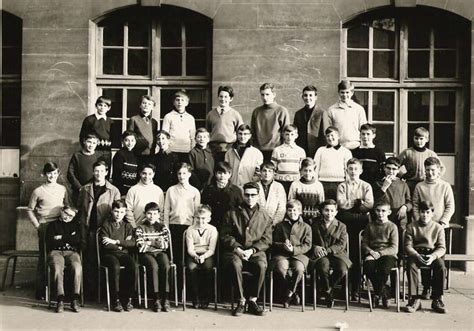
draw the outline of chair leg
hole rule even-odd
[[[263,290],[263,310],[267,309],[266,308],[266,281],[264,277]]]
[[[364,275],[363,277],[366,283],[367,288],[367,292],[369,304],[370,313],[371,312],[373,311],[372,301],[371,290],[370,291],[371,284],[369,279]],[[360,301],[360,298],[359,299]]]
[[[302,312],[306,311],[305,310],[305,282],[306,272],[305,272],[302,279],[301,283],[302,289]]]
[[[174,284],[175,300],[175,307],[179,306],[178,305],[178,295],[177,278],[177,268],[175,265],[174,272]]]
[[[396,296],[397,312],[400,312],[400,287],[399,289],[400,283],[399,270],[397,267],[396,272],[396,285],[395,283],[396,291]]]
[[[231,308],[233,311],[234,307],[234,287],[232,283],[231,288]]]
[[[314,269],[313,274],[313,310],[316,310],[317,300],[317,276],[316,269]]]
[[[80,301],[81,299],[80,303],[81,307],[84,307],[84,293],[83,278],[83,274],[81,274],[80,292]]]
[[[105,271],[105,275],[106,279],[105,278],[106,288],[107,306],[107,311],[110,311],[110,292],[109,283],[108,270],[106,267]]]
[[[97,301],[99,305],[101,302],[101,269],[99,266],[98,270],[97,285]]]
[[[141,300],[142,302],[141,292],[140,275],[140,271],[138,267],[136,269],[136,278],[135,276],[137,287],[138,305],[140,308],[141,306]]]
[[[349,281],[348,272],[346,272],[345,277],[345,291],[346,307],[346,311],[350,310],[349,309]]]
[[[271,271],[270,274],[270,296],[269,309],[270,313],[272,311],[273,301],[273,271]]]
[[[46,301],[48,304],[48,310],[51,306],[51,274],[49,266],[46,266],[47,277],[46,280],[47,282],[45,292],[45,297]]]
[[[448,290],[450,286],[450,273],[451,265],[451,261],[449,261],[447,262],[446,279],[446,285],[445,289]]]
[[[148,294],[147,277],[147,272],[146,267],[143,267],[143,276],[144,298],[144,305],[145,309],[148,309]]]
[[[11,281],[10,285],[13,286],[14,284],[15,277],[16,271],[17,258],[19,257],[15,256],[14,255],[13,261],[13,265],[11,277]]]
[[[217,269],[216,267],[212,268],[214,269],[214,310],[217,311],[217,307],[218,295],[218,288],[217,273]]]
[[[182,293],[183,311],[187,310],[186,309],[186,269],[187,268],[183,267],[183,276]]]

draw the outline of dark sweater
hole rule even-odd
[[[383,222],[383,223],[377,220],[368,224],[365,229],[361,245],[362,254],[365,256],[368,255],[371,250],[376,251],[383,256],[387,255],[396,256],[398,253],[398,245],[399,241],[398,236],[398,230],[395,224],[389,221]]]
[[[364,148],[356,147],[352,152],[353,157],[358,159],[362,162],[363,166],[363,172],[359,178],[369,183],[373,186],[374,183],[382,178],[381,166],[385,161],[385,155],[383,151],[379,148],[375,146],[374,148]]]
[[[324,133],[324,128],[330,125],[326,123],[327,119],[327,116],[323,116],[326,111],[318,105],[316,105],[311,109],[304,107],[295,112],[293,124],[298,128],[298,137],[296,140],[296,144],[306,150],[306,156],[313,158],[318,148],[326,145],[326,141]]]
[[[179,158],[177,154],[168,150],[164,152],[160,151],[152,157],[152,162],[156,168],[154,179],[154,183],[160,187],[165,193],[169,188],[177,183],[177,178],[175,170],[176,165],[179,163]]]
[[[130,249],[135,247],[134,229],[131,224],[125,221],[120,222],[120,226],[117,228],[113,219],[109,219],[104,223],[100,229],[99,234],[99,241],[101,245],[102,251],[105,254],[124,253],[128,253]],[[105,237],[115,240],[119,240],[120,242],[118,245],[114,244],[103,245],[101,240]]]
[[[86,155],[81,151],[73,154],[69,164],[67,178],[72,187],[75,192],[78,192],[80,188],[92,179],[93,175],[93,164],[99,160],[100,158],[97,153],[90,155]]]
[[[115,155],[113,159],[113,172],[112,177],[113,183],[119,190],[122,195],[126,195],[130,187],[131,187],[137,183],[138,169],[138,163],[137,158],[133,151],[129,151],[125,148],[121,148]]]
[[[193,171],[198,180],[197,187],[200,191],[206,184],[210,183],[214,170],[214,166],[215,162],[214,157],[209,147],[204,149],[196,145],[189,153],[189,161],[193,169]]]
[[[83,225],[76,218],[69,222],[65,222],[61,220],[57,220],[48,224],[46,235],[46,243],[48,252],[53,250],[68,251],[74,251],[78,252],[84,249],[86,245],[86,239]],[[63,237],[60,239],[54,239],[54,237],[60,235]]]
[[[241,189],[235,185],[229,182],[226,187],[222,188],[218,188],[215,180],[213,180],[209,185],[205,186],[201,195],[201,203],[210,205],[212,209],[211,223],[210,223],[219,229],[223,221],[224,214],[228,211],[236,208],[243,202],[243,198]]]
[[[389,203],[392,210],[392,216],[405,204],[407,208],[407,212],[411,211],[413,207],[411,200],[410,191],[408,186],[405,181],[398,179],[394,180],[385,192],[382,191],[382,188],[384,181],[382,180],[377,181],[374,186],[373,184],[374,201],[378,201],[382,199],[386,200]]]
[[[275,102],[269,105],[263,105],[254,109],[251,119],[251,126],[253,133],[254,143],[255,147],[262,151],[270,151],[281,144],[282,140],[281,135],[285,126],[290,124],[290,120],[288,110]]]
[[[156,138],[158,130],[158,123],[155,119],[150,116],[145,120],[145,116],[143,114],[139,114],[134,116],[129,119],[127,126],[127,130],[133,131],[136,135],[136,144],[134,149],[135,155],[153,155],[155,151],[156,145]]]
[[[97,119],[96,115],[93,114],[86,117],[83,122],[80,133],[80,142],[82,142],[85,136],[90,133],[93,133],[97,135],[99,139],[98,141],[97,148],[99,150],[111,150],[111,140],[110,135],[112,120],[107,117],[106,120],[102,119]]]

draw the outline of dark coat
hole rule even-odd
[[[324,131],[329,125],[329,120],[326,111],[316,104],[309,118],[305,107],[302,108],[295,113],[293,124],[298,128],[299,136],[296,140],[296,144],[304,149],[305,149],[307,157],[314,157],[317,149],[327,143],[324,135]]]

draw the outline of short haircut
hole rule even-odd
[[[415,129],[414,134],[415,137],[424,137],[429,138],[429,132],[426,128],[422,127],[419,127]]]
[[[76,214],[78,213],[78,209],[77,209],[74,207],[68,204],[64,204],[62,208],[60,209],[63,211],[69,210],[70,211],[74,212]]]
[[[354,85],[348,80],[341,80],[338,85],[338,91],[345,90],[352,90],[354,89]]]
[[[156,211],[160,212],[161,211],[159,205],[155,202],[150,202],[146,204],[144,209],[145,211],[145,213],[149,211]]]
[[[386,198],[382,198],[377,201],[376,202],[374,206],[374,209],[378,207],[384,206],[388,206],[390,210],[391,206],[389,202]]]
[[[94,169],[99,166],[104,166],[107,171],[109,168],[109,167],[106,161],[102,160],[97,160],[99,161],[96,161],[93,165],[92,169]]]
[[[228,173],[232,173],[232,169],[231,165],[227,162],[225,161],[221,161],[216,164],[214,171],[214,173],[221,172]]]
[[[330,126],[325,130],[324,134],[327,135],[333,132],[337,132],[339,135],[339,131],[337,127],[333,126]]]
[[[248,182],[243,185],[243,191],[245,191],[247,189],[256,189],[259,194],[260,190],[258,184],[254,182]]]
[[[361,125],[360,130],[361,131],[369,131],[369,130],[373,132],[375,135],[377,130],[375,126],[369,123],[368,123]]]
[[[252,131],[250,126],[247,124],[242,124],[238,127],[237,132],[239,131],[243,131],[248,130],[251,132]]]
[[[218,93],[217,93],[218,95],[223,91],[228,93],[231,98],[235,97],[234,96],[234,91],[232,87],[230,86],[219,86],[218,89]]]
[[[183,169],[186,169],[191,173],[193,169],[191,165],[189,163],[183,162],[179,162],[176,166],[175,168],[176,172],[176,174],[179,170]]]
[[[202,204],[198,206],[196,210],[195,215],[201,215],[205,213],[213,214],[212,213],[212,209],[209,205],[205,204]]]
[[[265,90],[266,89],[270,89],[273,93],[274,89],[274,85],[271,83],[265,83],[261,85],[259,89],[261,91]]]
[[[435,165],[436,166],[441,167],[441,163],[439,159],[436,157],[428,157],[424,162],[424,164],[425,168],[429,166],[431,166]]]
[[[153,102],[154,105],[156,105],[156,101],[154,100],[152,96],[148,95],[144,95],[141,97],[141,101],[146,100]]]
[[[401,161],[396,157],[388,157],[385,162],[385,166],[389,165],[393,165],[400,169],[401,165]]]
[[[147,168],[151,169],[155,174],[156,170],[156,166],[154,164],[150,163],[146,163],[141,165],[140,166],[138,170],[138,173],[140,173],[146,168]]]
[[[302,209],[302,203],[298,200],[294,199],[287,201],[286,207],[287,211],[289,208],[298,208],[298,209],[301,213]]]
[[[301,170],[305,168],[312,167],[314,170],[316,166],[314,159],[308,157],[302,160],[300,168]]]
[[[307,91],[310,92],[315,92],[315,95],[317,95],[317,88],[313,85],[308,85],[303,88],[302,93],[307,92]]]
[[[114,200],[112,204],[111,209],[120,208],[125,208],[127,207],[125,201],[126,200],[120,199],[116,200]]]
[[[322,210],[325,206],[330,205],[334,205],[336,208],[337,210],[338,205],[337,207],[337,202],[333,199],[328,199],[324,200],[321,204],[321,208]]]
[[[126,140],[124,139],[130,136],[132,136],[136,138],[136,136],[135,132],[134,132],[130,130],[127,130],[122,133],[121,138],[122,140]]]
[[[92,132],[88,132],[83,138],[82,140],[83,142],[89,139],[94,139],[99,140],[99,138],[97,134]]]
[[[205,133],[209,135],[209,131],[205,128],[203,127],[201,127],[197,129],[195,133],[195,135],[196,137],[198,133]]]
[[[295,125],[291,124],[289,124],[284,127],[283,132],[295,132],[295,130],[298,134],[298,129]]]
[[[59,166],[54,162],[46,162],[43,167],[42,174],[45,175],[50,172],[57,170],[59,171]]]
[[[359,165],[361,167],[362,167],[362,163],[359,159],[355,158],[352,158],[347,161],[347,166],[354,164]]]
[[[170,135],[169,132],[168,132],[164,130],[159,130],[157,133],[157,137],[161,136],[159,135],[164,135],[168,140],[170,139]]]
[[[177,91],[174,94],[173,99],[176,99],[178,97],[184,97],[188,99],[188,100],[190,99],[188,93],[187,95],[187,91],[185,89],[181,89]]]
[[[430,201],[426,200],[428,201],[421,201],[418,206],[418,209],[421,211],[432,210],[430,211],[434,212],[434,204]]]
[[[103,103],[106,104],[110,107],[112,102],[110,98],[105,96],[99,96],[96,101],[95,104],[96,107],[99,103]]]
[[[273,162],[269,161],[267,161],[263,162],[260,166],[260,171],[263,171],[264,168],[271,170],[276,171],[276,166]]]

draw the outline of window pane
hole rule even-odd
[[[393,19],[388,19],[376,20],[372,22],[373,30],[373,38],[374,48],[391,49],[395,49],[395,19],[391,18]]]
[[[456,31],[456,29],[452,28],[448,25],[443,25],[443,27],[441,28],[435,28],[434,33],[434,42],[435,48],[456,48],[456,42],[458,38],[459,31]]]
[[[161,46],[164,47],[181,47],[182,45],[181,30],[181,23],[171,22],[163,22],[161,26]]]
[[[374,121],[394,121],[394,92],[374,92],[372,97],[373,109],[373,114],[372,116]],[[377,131],[378,136],[379,131]]]
[[[434,77],[441,77],[445,78],[450,77],[456,77],[456,51],[434,51]]]
[[[418,78],[429,77],[429,51],[408,51],[408,76],[411,78],[415,77]]]
[[[368,48],[369,44],[369,27],[365,25],[361,25],[353,28],[348,29],[347,34],[347,43],[349,48]]]
[[[148,50],[142,50],[130,49],[128,55],[128,74],[131,75],[147,75],[148,73]]]
[[[182,49],[161,49],[161,76],[182,76]]]
[[[373,77],[380,78],[395,78],[394,72],[394,68],[395,52],[391,51],[373,51]]]
[[[408,121],[429,121],[429,114],[430,92],[425,91],[420,92],[408,92]]]
[[[409,29],[408,38],[408,48],[429,48],[430,40],[430,29],[429,25],[425,24],[415,23],[410,23],[408,29]]]
[[[103,73],[106,74],[114,74],[119,75],[123,74],[123,50],[121,49],[104,49],[103,52]]]
[[[14,47],[12,48],[2,48],[2,74],[8,74],[21,75],[21,59],[22,61],[21,52],[21,48]]]
[[[186,55],[186,76],[205,76],[207,72],[207,62],[206,49],[188,49]]]
[[[20,83],[16,83],[8,84],[3,83],[1,88],[1,92],[2,92],[0,96],[2,108],[1,107],[0,114],[2,116],[20,116],[21,112],[21,87]]]
[[[127,118],[129,118],[137,114],[139,114],[141,101],[141,97],[144,95],[148,95],[149,94],[148,89],[127,89]]]
[[[354,101],[363,107],[365,111],[367,118],[368,116],[368,91],[355,91],[353,97],[352,96],[353,101]]]
[[[0,142],[0,146],[16,147],[20,147],[20,135],[21,123],[20,118],[0,118],[1,124]]]
[[[368,51],[347,51],[347,73],[349,77],[368,77]]]
[[[161,89],[160,102],[160,115],[161,119],[168,113],[172,111],[173,109],[173,96],[177,89],[173,89]]]
[[[111,108],[108,113],[107,116],[114,118],[121,118],[122,116],[123,102],[122,94],[123,96],[123,90],[121,89],[107,88],[103,88],[102,91],[102,95],[107,97],[111,99],[112,103]]]
[[[394,151],[394,125],[392,124],[375,124],[375,126],[377,130],[375,141],[376,146],[386,153],[393,153]]]
[[[148,46],[149,44],[149,25],[142,22],[130,22],[128,25],[128,42],[129,46]]]
[[[187,92],[190,98],[190,102],[187,110],[190,114],[194,116],[196,120],[200,119],[204,121],[206,117],[207,103],[207,94],[206,90],[187,89]]]
[[[123,46],[124,42],[124,29],[123,24],[117,23],[110,23],[103,27],[103,42],[104,46]]]
[[[409,123],[408,126],[407,138],[408,146],[413,146],[414,131],[419,127],[423,127],[428,130],[429,130],[429,123]],[[432,133],[430,131],[430,138]],[[427,146],[428,148],[428,143]]]
[[[434,129],[434,150],[438,153],[454,153],[455,149],[455,124],[436,124],[435,122]]]
[[[122,119],[118,120],[117,119],[112,121],[111,129],[111,133],[110,133],[112,144],[112,148],[120,148],[121,146],[122,123]]]
[[[434,109],[434,121],[455,121],[455,115],[456,97],[454,91],[441,91],[439,92],[435,92]]]
[[[196,22],[186,23],[186,46],[201,47],[207,46],[207,38],[209,34],[208,24],[204,23]]]

